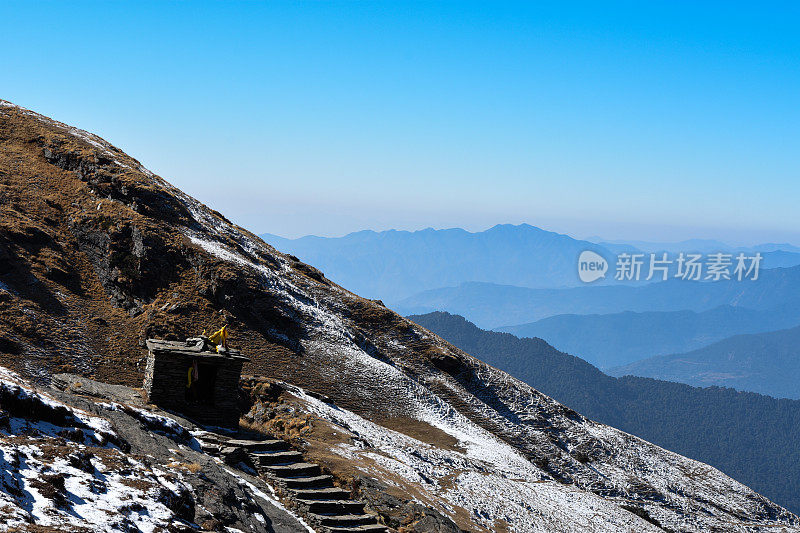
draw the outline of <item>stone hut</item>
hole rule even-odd
[[[218,354],[205,336],[181,341],[171,341],[148,339],[146,343],[149,351],[145,373],[144,387],[148,401],[161,407],[183,414],[197,422],[207,425],[225,427],[237,427],[240,416],[238,402],[239,382],[243,363],[250,360],[236,350],[229,349]]]

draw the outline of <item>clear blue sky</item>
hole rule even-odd
[[[523,222],[582,235],[599,234],[608,238],[672,239],[711,236],[736,241],[790,240],[800,244],[800,12],[797,3],[674,2],[644,3],[286,2],[96,2],[24,2],[0,5],[0,97],[102,135],[169,180],[251,230],[293,236],[310,233],[333,235],[360,229],[447,227],[484,228],[499,222]]]

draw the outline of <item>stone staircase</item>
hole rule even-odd
[[[247,456],[260,475],[266,478],[274,485],[279,485],[294,503],[295,507],[316,530],[325,533],[387,533],[387,527],[379,523],[376,516],[365,513],[363,503],[352,499],[349,491],[334,486],[332,477],[323,473],[319,465],[305,461],[302,453],[292,449],[286,441],[266,439],[261,440],[257,437],[242,439],[208,432],[197,437],[203,442],[203,451],[220,456],[227,461],[236,464],[237,460]]]

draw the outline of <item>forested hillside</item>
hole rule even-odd
[[[718,385],[785,398],[800,399],[800,382],[796,379],[800,372],[800,326],[766,333],[736,335],[691,352],[653,357],[624,366],[608,370],[609,374],[617,376],[632,375],[668,380],[699,386]]]
[[[614,378],[606,375],[582,359],[560,352],[539,338],[520,339],[510,334],[481,330],[460,316],[438,312],[408,317],[462,349],[526,382],[537,389],[593,419],[622,429],[664,447],[712,465],[791,510],[800,510],[800,411],[800,401],[776,399],[758,394],[738,392],[728,388],[697,388],[682,384],[637,377]]]
[[[567,314],[550,317],[528,324],[498,328],[496,330],[513,334],[518,337],[541,337],[559,350],[580,355],[583,359],[605,371],[619,366],[632,364],[630,368],[620,369],[620,373],[608,372],[614,375],[631,374],[693,384],[700,384],[653,373],[640,371],[635,362],[657,356],[687,352],[701,348],[735,335],[766,332],[797,326],[800,322],[800,306],[789,305],[764,311],[725,305],[706,311],[698,312],[686,310],[662,312],[625,312],[610,314],[593,314],[583,315]],[[741,389],[770,394],[768,391],[742,387]]]

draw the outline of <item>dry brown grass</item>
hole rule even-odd
[[[121,483],[131,488],[141,492],[145,492],[149,490],[155,486],[152,482],[146,481],[140,478],[132,477],[126,477],[121,480]]]
[[[198,463],[187,463],[189,464],[185,464],[185,469],[190,472],[193,473],[197,473],[202,470],[203,466]]]
[[[426,443],[440,448],[454,451],[465,452],[465,449],[459,445],[459,440],[440,429],[425,422],[418,420],[405,417],[392,417],[376,420],[374,421],[384,427],[394,430]]]
[[[198,463],[189,463],[177,461],[173,461],[167,464],[169,468],[182,470],[193,473],[197,473],[203,469],[202,465]]]
[[[268,420],[259,422],[252,422],[245,419],[240,419],[240,427],[252,431],[266,435],[291,441],[297,441],[306,436],[313,431],[312,426],[312,415],[306,413],[299,416],[282,416],[280,415]]]

